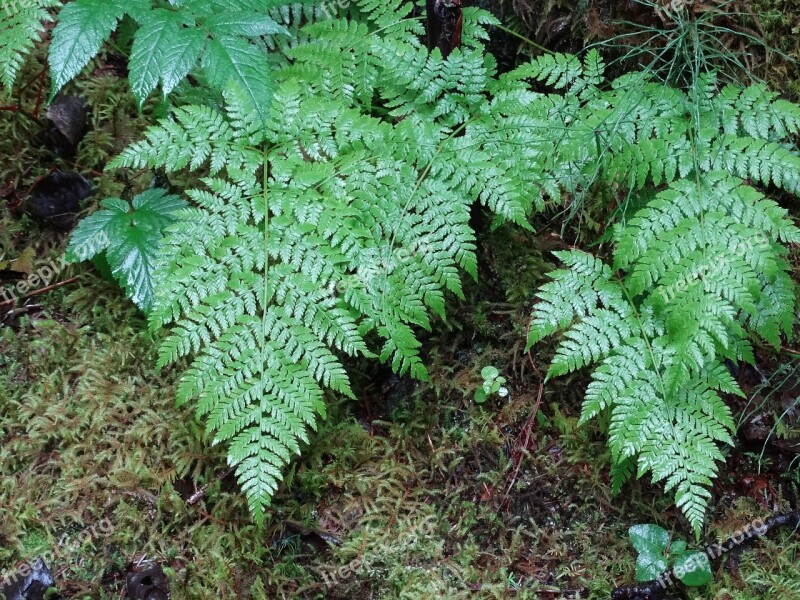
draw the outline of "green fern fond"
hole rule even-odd
[[[689,94],[650,81],[639,73],[613,82],[609,91],[567,94],[567,104],[573,108],[560,152],[570,158],[576,181],[585,182],[592,177],[632,189],[670,184],[626,218],[613,235],[613,268],[583,251],[557,252],[565,267],[550,274],[552,281],[542,286],[533,312],[528,347],[557,331],[563,333],[547,377],[558,376],[590,365],[595,366],[583,406],[582,423],[608,409],[613,488],[618,489],[635,472],[639,477],[649,472],[669,490],[695,530],[699,533],[710,497],[709,488],[723,458],[718,444],[730,444],[734,423],[720,394],[743,394],[725,366],[725,360],[754,362],[751,338],[754,334],[778,348],[781,335],[790,335],[795,317],[795,287],[789,275],[785,244],[800,242],[800,233],[784,210],[744,181],[775,185],[796,194],[800,188],[800,157],[780,141],[799,130],[800,107],[781,100],[760,85],[742,89],[728,86],[717,92],[713,77],[704,77]],[[587,71],[595,78],[595,63],[568,59],[548,60],[548,81],[567,87]]]
[[[0,4],[0,83],[7,89],[11,88],[22,65],[26,56],[40,39],[45,29],[44,23],[53,20],[49,10],[61,6],[60,0],[6,0]]]
[[[114,166],[197,170],[203,186],[185,192],[195,206],[173,214],[179,221],[170,228],[157,266],[152,326],[171,328],[161,350],[161,365],[191,360],[178,391],[179,402],[195,401],[215,441],[225,443],[256,520],[261,522],[285,467],[325,413],[325,393],[352,394],[341,356],[376,356],[415,378],[427,378],[415,330],[431,328],[431,315],[444,319],[446,293],[461,294],[461,273],[476,275],[475,240],[467,218],[476,199],[502,219],[528,228],[528,214],[567,194],[575,206],[596,181],[633,191],[668,186],[649,201],[632,199],[640,211],[622,210],[612,267],[583,252],[560,253],[565,264],[540,291],[528,343],[565,331],[549,376],[596,364],[584,411],[584,421],[605,410],[611,411],[610,439],[615,489],[637,470],[665,483],[696,530],[700,528],[721,453],[718,444],[730,442],[731,416],[719,393],[740,393],[723,360],[752,360],[751,332],[775,344],[793,325],[794,295],[783,244],[796,242],[799,234],[784,211],[745,182],[775,185],[796,193],[800,186],[800,158],[781,141],[799,128],[800,109],[760,87],[719,89],[713,77],[706,75],[688,95],[633,73],[606,85],[600,55],[591,51],[583,62],[571,56],[545,56],[498,78],[493,59],[481,48],[486,13],[464,10],[464,46],[445,60],[421,46],[422,28],[400,1],[359,0],[346,18],[321,21],[302,28],[276,59],[273,100],[260,98],[234,77],[225,82],[224,106],[196,105],[179,108],[120,156]],[[555,87],[559,94],[534,93],[530,81]]]
[[[508,81],[500,94],[485,94],[496,86],[493,59],[479,47],[481,13],[466,10],[467,33],[464,49],[443,60],[420,45],[420,22],[406,19],[408,8],[368,0],[359,3],[360,19],[323,21],[304,28],[301,43],[287,51],[289,63],[275,73],[277,87],[263,128],[246,90],[230,82],[222,109],[201,105],[181,107],[116,159],[115,166],[200,170],[203,187],[186,191],[195,206],[173,214],[180,221],[169,230],[157,272],[151,326],[172,328],[160,351],[161,366],[192,357],[177,394],[180,402],[195,400],[214,440],[228,444],[229,454],[256,520],[260,522],[287,464],[325,413],[325,392],[353,395],[340,356],[379,356],[400,373],[427,378],[414,328],[431,328],[431,314],[444,319],[446,292],[461,296],[461,271],[476,276],[474,233],[468,225],[471,204],[478,199],[499,217],[526,227],[528,214],[543,201],[530,182],[540,180],[550,149],[535,133],[548,122],[548,102],[531,112],[531,100],[537,97],[522,82]]]

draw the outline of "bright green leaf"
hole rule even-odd
[[[64,85],[78,74],[99,51],[102,45],[110,36],[119,21],[126,13],[126,3],[121,0],[75,0],[65,5],[58,15],[58,23],[53,31],[49,52],[49,62],[51,70],[52,84],[51,93],[53,97]]]
[[[713,578],[709,558],[705,553],[698,551],[685,552],[676,560],[673,568],[676,575],[685,585],[695,587],[707,584]]]
[[[485,366],[481,372],[481,376],[486,380],[492,380],[498,377],[500,371],[496,367],[492,366]]]
[[[160,189],[150,189],[135,197],[132,208],[125,200],[117,198],[106,199],[101,204],[102,209],[83,219],[73,232],[68,249],[68,258],[72,261],[90,259],[104,250],[113,275],[136,305],[146,312],[151,308],[153,301],[153,276],[156,259],[165,228],[174,221],[173,213],[186,206],[185,201]]]

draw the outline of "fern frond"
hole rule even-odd
[[[0,8],[0,84],[9,90],[12,86],[27,54],[35,47],[45,29],[44,24],[53,20],[51,10],[61,6],[60,0],[6,0]]]

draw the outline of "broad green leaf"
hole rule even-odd
[[[679,556],[686,552],[687,546],[686,542],[682,540],[678,540],[670,544],[669,551],[670,556]]]
[[[497,378],[499,374],[499,370],[493,366],[485,366],[481,372],[481,376],[486,380],[493,380]]]
[[[661,527],[654,524],[633,525],[629,530],[629,537],[634,548],[640,553],[663,554],[669,545],[669,533]]]
[[[55,95],[64,85],[78,74],[99,51],[102,45],[110,36],[119,21],[126,13],[126,3],[121,0],[75,0],[65,5],[58,15],[58,23],[53,31],[49,52],[49,62],[51,70],[52,86],[51,97]]]
[[[662,573],[667,570],[668,564],[665,557],[646,553],[640,553],[637,558],[636,563],[636,580],[642,582],[656,579]]]
[[[686,585],[695,587],[707,584],[713,577],[708,556],[704,553],[699,551],[691,551],[682,553],[680,557],[675,561],[674,568],[675,575]]]
[[[140,107],[162,79],[162,70],[169,65],[167,55],[178,41],[182,18],[172,11],[159,9],[153,11],[143,19],[133,41],[129,65],[131,90],[136,98]]]
[[[241,89],[250,104],[250,108],[257,112],[263,122],[267,121],[269,114],[269,107],[273,91],[269,65],[265,52],[243,39],[227,36],[223,36],[211,40],[203,57],[203,68],[210,85],[219,91],[223,90],[230,81],[234,81]]]
[[[633,525],[629,530],[629,537],[634,547],[638,552],[636,563],[636,577],[638,581],[647,581],[655,578],[667,569],[668,564],[664,553],[669,543],[669,535],[667,531],[654,524]]]
[[[68,250],[68,258],[72,261],[89,259],[104,250],[113,275],[136,305],[146,312],[151,308],[153,301],[153,272],[164,229],[174,221],[172,213],[186,206],[185,201],[160,189],[154,189],[143,192],[134,199],[132,208],[128,202],[118,198],[110,198],[101,202],[102,209],[82,220],[76,228],[71,238]]]
[[[264,35],[289,34],[288,30],[268,16],[257,12],[245,11],[237,11],[230,13],[218,13],[203,21],[203,25],[209,29],[214,35],[224,35],[248,37],[254,38]]]

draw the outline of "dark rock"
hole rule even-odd
[[[56,99],[47,109],[46,118],[45,145],[60,157],[73,157],[78,145],[86,131],[87,113],[87,105],[84,99],[74,96],[63,96]]]
[[[92,186],[86,179],[77,173],[69,172],[55,172],[41,179],[34,187],[26,204],[26,211],[32,216],[52,226],[66,230],[71,228],[74,224],[76,215],[81,209],[81,202],[92,194]]]
[[[126,585],[128,597],[132,600],[167,600],[170,598],[168,581],[160,565],[155,565],[144,570],[140,571],[128,572],[126,579]]]
[[[29,568],[15,570],[4,581],[7,582],[0,586],[0,596],[8,600],[43,600],[48,589],[54,586],[52,574],[42,558],[38,558]]]

